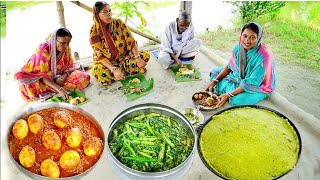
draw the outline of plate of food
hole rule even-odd
[[[55,96],[47,100],[47,102],[63,102],[68,103],[74,105],[80,106],[88,102],[88,101],[84,94],[81,90],[77,89],[74,91],[69,93],[68,95],[68,99],[66,100],[65,101],[62,97],[56,96]]]
[[[125,80],[120,81],[122,85],[121,89],[122,89],[123,94],[126,96],[129,101],[137,99],[148,94],[152,92],[153,88],[154,79],[152,78],[151,78],[148,80],[147,81],[143,74],[139,74],[137,75],[129,76],[124,79]]]
[[[207,92],[197,92],[193,94],[192,99],[195,105],[197,106],[199,105],[201,110],[212,110],[216,109],[216,106],[220,101],[217,95],[213,93]]]
[[[180,67],[176,65],[172,66],[170,69],[174,72],[176,81],[179,82],[197,81],[203,80],[202,79],[201,74],[198,68],[197,68],[191,64],[185,64],[181,67]]]

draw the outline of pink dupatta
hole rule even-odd
[[[61,51],[57,56],[56,51],[56,36],[57,30],[48,37],[51,37],[46,39],[47,41],[39,45],[39,46],[23,68],[15,74],[15,79],[19,81],[20,83],[25,84],[30,84],[42,78],[55,79],[57,75],[63,72],[68,69],[73,67],[73,61],[70,48],[68,46],[67,50],[61,53]]]

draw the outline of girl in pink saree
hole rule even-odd
[[[73,91],[76,89],[83,89],[89,85],[90,81],[90,76],[86,73],[82,71],[75,70],[70,48],[69,46],[72,36],[69,30],[65,28],[60,28],[50,35],[44,43],[40,44],[39,46],[23,68],[15,74],[15,79],[19,81],[20,87],[20,91],[23,98],[27,101],[34,101],[40,99],[41,95],[43,95],[52,92],[56,92],[65,99],[67,99],[68,95],[66,90]]]

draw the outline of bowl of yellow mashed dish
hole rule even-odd
[[[228,108],[217,113],[198,129],[199,137],[199,141],[197,142],[198,150],[201,159],[208,169],[220,177],[227,179],[276,179],[288,173],[296,164],[299,158],[301,151],[301,139],[298,130],[290,120],[280,113],[269,108],[253,105],[237,106]]]

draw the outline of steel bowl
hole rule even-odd
[[[297,129],[293,123],[285,116],[277,111],[267,107],[255,105],[243,105],[239,106],[235,106],[224,109],[214,114],[213,116],[218,115],[222,113],[233,109],[249,107],[254,108],[267,110],[276,114],[280,117],[281,117],[287,120],[294,130],[298,138],[299,146],[299,150],[296,164],[290,169],[277,177],[274,177],[274,179],[277,179],[285,175],[291,171],[295,167],[299,160],[302,148],[301,138],[299,133]],[[206,159],[205,159],[201,150],[200,141],[200,139],[202,131],[207,124],[214,119],[211,116],[205,123],[199,126],[196,130],[198,136],[197,147],[199,155],[201,160],[204,164],[211,172],[220,177],[223,179],[229,179],[222,175],[210,166]]]
[[[141,179],[145,180],[156,179],[179,179],[187,172],[191,165],[194,156],[196,140],[195,132],[192,126],[189,122],[187,118],[178,111],[170,107],[164,105],[158,104],[148,103],[146,104],[142,104],[131,107],[125,110],[118,115],[113,121],[110,126],[108,130],[107,137],[108,142],[111,140],[111,136],[112,132],[118,125],[123,123],[127,120],[137,116],[143,113],[157,113],[168,116],[172,118],[182,125],[186,129],[188,134],[193,138],[193,148],[190,154],[186,160],[176,167],[166,171],[160,172],[144,172],[135,170],[128,167],[123,164],[113,155],[107,142],[107,149],[109,157],[108,159],[112,167],[119,176],[123,179]]]
[[[185,108],[180,111],[189,121],[191,124],[192,122],[190,122],[192,119],[190,119],[185,115],[191,113],[195,115],[197,113],[197,109],[196,108],[188,107],[186,108]],[[195,124],[192,124],[195,127],[200,126],[198,125],[203,124],[204,120],[204,116],[200,110],[199,109],[197,116],[199,119],[199,121],[194,123]]]
[[[78,112],[85,116],[87,116],[90,121],[96,126],[101,136],[102,142],[103,142],[102,151],[103,152],[105,141],[105,135],[103,130],[101,126],[97,120],[90,114],[79,107],[66,103],[51,102],[49,103],[43,103],[27,107],[25,110],[15,115],[10,122],[12,122],[9,126],[9,128],[7,132],[7,137],[9,137],[9,135],[15,122],[19,119],[25,119],[31,114],[37,111],[50,108],[63,108]],[[10,155],[11,159],[18,168],[19,169],[24,173],[33,179],[51,179],[53,178],[43,176],[36,174],[33,173],[29,171],[19,164],[12,156],[9,150],[8,146],[4,146],[7,148]],[[61,178],[58,178],[63,180],[68,180],[79,179],[84,176],[92,170],[101,159],[103,155],[103,153],[102,153],[99,159],[94,165],[84,172],[80,174],[73,176]],[[9,145],[8,142],[6,143]]]

